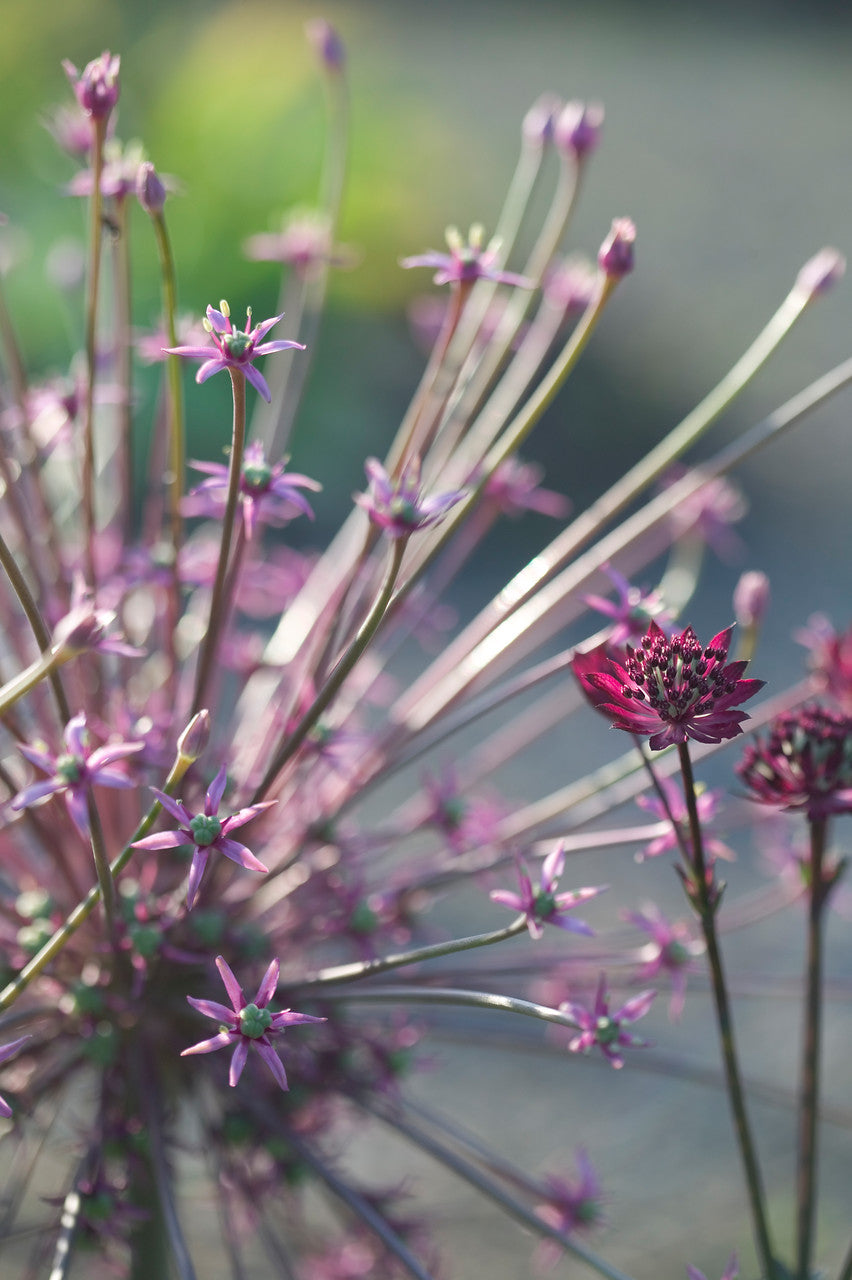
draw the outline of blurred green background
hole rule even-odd
[[[284,208],[315,198],[324,118],[323,90],[303,30],[306,19],[326,16],[340,29],[349,51],[353,158],[339,237],[362,254],[358,269],[333,275],[328,313],[294,444],[294,466],[324,481],[311,537],[321,544],[363,479],[362,459],[386,445],[423,364],[405,326],[404,305],[429,287],[427,273],[400,271],[398,258],[440,245],[446,223],[493,225],[516,158],[521,117],[542,90],[603,101],[607,114],[602,147],[592,163],[570,246],[594,254],[614,215],[630,214],[638,226],[637,271],[619,290],[587,357],[526,451],[546,463],[549,483],[582,505],[674,424],[737,358],[784,296],[802,262],[826,242],[852,254],[851,35],[848,4],[582,2],[474,0],[353,1],[324,6],[292,0],[188,0],[143,4],[113,0],[3,0],[0,70],[5,142],[0,153],[0,207],[11,217],[19,255],[8,289],[30,362],[44,372],[64,370],[83,326],[44,277],[45,254],[58,239],[85,234],[82,204],[57,194],[72,171],[39,121],[47,108],[68,98],[61,58],[82,64],[105,48],[122,53],[121,136],[140,137],[160,171],[178,176],[183,192],[167,205],[179,269],[181,308],[198,311],[226,296],[238,318],[248,302],[258,318],[272,313],[279,288],[275,268],[242,259],[242,240],[277,225]],[[523,1105],[502,1112],[500,1138],[525,1161],[554,1163],[558,1143],[593,1138],[587,1117],[599,1106],[597,1159],[615,1201],[606,1255],[644,1278],[693,1260],[717,1276],[732,1244],[717,1215],[740,1215],[739,1189],[727,1172],[716,1097],[638,1077],[627,1095],[595,1071],[592,1111],[569,1098],[563,1060],[545,1064],[517,1055],[494,1065],[490,1084],[501,1098],[524,1091]],[[765,568],[774,582],[771,630],[758,674],[775,682],[795,674],[801,659],[789,631],[818,607],[849,621],[852,452],[847,394],[739,476],[752,502],[743,533],[751,549],[744,564],[712,566],[689,621],[714,631],[730,619],[730,594],[741,568]],[[705,451],[737,433],[851,352],[852,286],[847,282],[813,308],[773,362],[713,433]],[[527,1244],[513,1231],[477,1209],[453,1198],[439,1176],[429,1190],[442,1208],[455,1277],[526,1274]],[[550,531],[533,519],[494,537],[465,595],[483,599]],[[217,457],[229,431],[228,382],[217,378],[198,391],[187,377],[193,453]],[[134,220],[136,322],[145,325],[158,310],[156,258],[142,214]],[[494,1119],[480,1081],[480,1058],[460,1052],[453,1079],[467,1118],[487,1132]],[[845,1130],[826,1155],[829,1224],[842,1233]],[[788,1117],[762,1109],[773,1175],[787,1178]],[[659,1134],[680,1128],[676,1150],[701,1150],[706,1160],[677,1167]],[[787,1070],[790,1061],[771,1037],[751,1066]],[[377,1171],[407,1167],[373,1145]],[[704,1036],[694,1017],[688,1028],[699,1058]]]

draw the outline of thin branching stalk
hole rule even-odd
[[[797,1273],[800,1280],[809,1280],[815,1239],[816,1215],[819,1083],[823,990],[824,911],[830,892],[824,881],[823,869],[827,830],[827,819],[810,819],[810,859],[809,864],[807,944],[804,999],[804,1028],[800,1092],[797,1173]]]

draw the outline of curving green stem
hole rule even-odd
[[[246,413],[245,376],[241,369],[230,367],[233,396],[233,427],[226,504],[222,522],[222,532],[219,556],[210,605],[209,621],[200,653],[191,713],[196,714],[203,706],[204,696],[228,611],[225,595],[227,573],[235,522],[245,441]]]
[[[94,411],[94,391],[96,372],[97,315],[102,243],[102,205],[101,180],[103,168],[103,145],[106,134],[106,119],[92,118],[91,164],[92,180],[92,192],[90,208],[90,241],[86,304],[85,343],[87,374],[83,420],[84,426],[82,484],[82,499],[87,576],[92,590],[96,589],[94,546],[96,530],[95,499]]]
[[[0,690],[0,714],[19,697],[45,677],[49,679],[61,721],[64,726],[71,718],[71,711],[57,669],[61,665],[57,655],[51,652],[51,637],[37,604],[14,556],[4,539],[0,534],[0,565],[6,573],[28,620],[36,641],[42,651],[41,658],[29,668]],[[34,668],[44,666],[19,692],[10,697],[10,687],[34,674]],[[3,696],[7,694],[7,700],[2,702]]]
[[[715,924],[715,913],[718,902],[714,903],[711,897],[693,774],[688,746],[685,742],[677,744],[689,819],[692,854],[692,884],[694,895],[691,900],[699,917],[706,946],[729,1099],[746,1182],[759,1261],[766,1280],[773,1280],[776,1274],[775,1260],[770,1237],[761,1175],[746,1109],[744,1092],[740,1074],[727,987]]]

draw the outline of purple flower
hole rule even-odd
[[[794,633],[794,638],[810,651],[808,665],[820,688],[834,698],[847,713],[852,714],[852,625],[844,632],[838,632],[824,614],[814,614],[808,620],[807,626]]]
[[[284,1067],[270,1041],[269,1036],[294,1025],[323,1022],[325,1018],[285,1011],[271,1013],[267,1007],[276,990],[280,967],[277,958],[271,962],[251,1003],[247,1002],[245,996],[232,971],[222,956],[217,956],[216,963],[232,1007],[206,1000],[186,997],[192,1007],[221,1024],[217,1035],[183,1050],[181,1056],[209,1053],[230,1045],[235,1046],[230,1065],[229,1083],[233,1088],[238,1083],[246,1062],[249,1048],[252,1044],[269,1068],[281,1090],[288,1091],[288,1085]]]
[[[604,109],[601,104],[593,103],[588,104],[573,99],[564,105],[556,120],[554,128],[554,143],[559,150],[568,152],[580,160],[596,148],[599,142],[604,118]]]
[[[559,1005],[559,1011],[567,1014],[575,1023],[580,1033],[570,1041],[568,1047],[570,1051],[587,1053],[596,1045],[615,1069],[620,1069],[624,1064],[623,1058],[618,1051],[618,1047],[644,1047],[648,1044],[622,1029],[622,1024],[634,1022],[647,1014],[657,993],[652,990],[645,991],[629,1000],[616,1011],[610,1013],[605,977],[602,973],[598,986],[593,1007],[589,1009],[578,1003],[568,1001]]]
[[[250,260],[275,262],[292,265],[301,276],[311,276],[321,264],[337,267],[353,266],[357,258],[352,250],[342,246],[333,246],[329,220],[324,214],[313,210],[294,210],[278,233],[258,234],[251,237],[244,243],[244,253]]]
[[[0,1047],[0,1064],[5,1062],[17,1053],[20,1048],[31,1037],[26,1035]],[[9,1118],[14,1114],[12,1108],[4,1098],[0,1096],[0,1117]]]
[[[423,785],[430,805],[424,822],[440,831],[452,853],[459,855],[492,847],[499,842],[500,826],[506,815],[505,809],[487,797],[474,798],[463,794],[455,768],[448,767],[438,776],[427,775]]]
[[[665,796],[666,803],[655,793],[650,792],[638,797],[636,801],[638,806],[668,824],[667,831],[650,842],[636,857],[637,862],[679,849],[682,839],[691,849],[691,839],[688,820],[688,810],[682,789],[673,779],[660,778],[659,782]],[[708,836],[708,828],[718,809],[721,797],[721,792],[703,790],[700,786],[696,788],[696,804],[701,825],[705,852],[709,861],[719,858],[731,861],[735,856],[732,850],[721,841]],[[681,841],[674,828],[673,823],[680,827]]]
[[[514,273],[506,272],[498,267],[500,240],[493,240],[483,249],[484,228],[479,224],[473,224],[466,243],[457,228],[449,227],[445,234],[450,253],[444,254],[434,251],[401,260],[400,265],[404,268],[428,267],[436,269],[434,283],[440,285],[448,283],[471,285],[480,278],[525,288],[533,288],[532,281]]]
[[[613,220],[609,234],[602,244],[598,254],[598,265],[606,276],[618,279],[631,272],[634,266],[634,247],[636,235],[635,225],[630,218],[622,217]]]
[[[739,1272],[737,1255],[734,1251],[731,1255],[724,1271],[720,1280],[734,1280]],[[706,1280],[704,1273],[694,1266],[687,1265],[687,1271],[689,1276],[689,1280]]]
[[[19,749],[26,759],[50,776],[47,780],[30,785],[17,794],[11,804],[12,810],[20,810],[51,794],[63,793],[69,814],[79,832],[87,839],[89,834],[87,792],[88,786],[97,785],[128,790],[136,785],[124,774],[109,768],[116,762],[145,749],[143,742],[119,742],[89,751],[89,737],[85,712],[80,712],[69,721],[64,731],[65,752],[56,755],[19,744]]]
[[[630,640],[640,639],[653,618],[663,627],[670,622],[672,616],[666,609],[662,598],[657,591],[646,592],[630,584],[628,580],[610,565],[604,565],[603,570],[616,589],[617,599],[613,602],[596,595],[587,595],[583,597],[585,604],[612,619],[614,626],[608,643],[619,646]]]
[[[564,868],[565,854],[564,845],[559,843],[543,861],[539,887],[535,890],[525,864],[518,858],[519,893],[503,890],[494,890],[489,894],[492,900],[510,909],[523,913],[526,917],[528,930],[534,939],[542,938],[542,923],[552,924],[567,931],[594,936],[594,930],[588,925],[565,914],[572,908],[604,891],[605,886],[556,893],[557,882]]]
[[[246,448],[240,473],[239,491],[246,535],[251,541],[259,521],[278,526],[285,524],[299,512],[313,520],[315,514],[300,489],[318,492],[323,486],[303,474],[285,472],[286,459],[273,465],[267,462],[261,442],[254,442]],[[218,517],[224,509],[229,470],[226,465],[206,462],[191,462],[192,467],[211,476],[188,494],[182,505],[185,514]]]
[[[797,276],[796,289],[805,294],[809,301],[827,292],[843,277],[846,267],[846,259],[839,251],[832,247],[825,247],[805,263]]]
[[[736,773],[750,790],[753,798],[763,803],[791,810],[804,810],[810,821],[820,820],[832,813],[852,812],[852,718],[829,711],[817,705],[810,705],[780,716],[771,723],[766,739],[757,736],[747,747]]]
[[[723,477],[711,477],[673,509],[671,515],[676,537],[691,535],[697,537],[713,550],[722,560],[731,561],[742,555],[743,543],[731,526],[742,519],[747,511],[747,502],[743,493],[734,483]],[[670,468],[662,480],[663,489],[671,486],[688,474],[688,468],[678,464]],[[697,468],[694,474],[700,475]]]
[[[267,382],[251,362],[257,358],[278,351],[293,349],[304,350],[304,344],[284,339],[261,344],[261,339],[283,318],[283,314],[270,318],[251,329],[252,313],[248,307],[245,332],[235,329],[231,322],[228,304],[222,299],[219,311],[209,305],[203,323],[213,342],[218,354],[211,356],[210,346],[182,346],[167,348],[167,352],[203,362],[196,374],[196,382],[203,383],[215,374],[226,369],[239,369],[267,402],[271,402],[271,394]]]
[[[525,463],[512,456],[500,464],[486,482],[483,499],[497,507],[502,514],[515,518],[525,511],[530,510],[559,519],[564,518],[570,509],[570,501],[559,493],[540,487],[543,471],[541,467],[532,463]]]
[[[670,922],[655,905],[649,904],[640,912],[623,912],[623,918],[648,934],[651,940],[642,950],[640,976],[643,980],[655,978],[662,970],[669,974],[672,987],[672,995],[669,1007],[669,1015],[672,1020],[678,1020],[684,1007],[688,973],[696,971],[694,959],[704,951],[704,945],[693,938],[688,924],[684,922]]]
[[[591,1231],[603,1224],[603,1200],[601,1183],[584,1147],[579,1147],[575,1154],[577,1177],[546,1175],[543,1180],[547,1199],[536,1208],[537,1215],[551,1227],[565,1235]],[[536,1251],[536,1260],[542,1267],[549,1268],[556,1265],[564,1251],[554,1240],[543,1240]]]
[[[212,850],[216,850],[245,869],[266,873],[268,869],[242,844],[229,838],[229,832],[246,824],[261,813],[273,806],[277,801],[267,801],[241,809],[229,817],[219,818],[218,812],[227,781],[227,768],[222,766],[207,791],[203,812],[195,815],[182,803],[155,788],[150,788],[164,808],[180,825],[178,830],[155,833],[134,843],[134,847],[148,849],[175,848],[189,843],[194,846],[187,891],[187,909],[192,909],[197,898],[202,877]]]
[[[96,119],[105,119],[110,115],[117,102],[119,95],[119,85],[118,76],[120,64],[120,57],[105,51],[100,57],[88,63],[81,73],[67,58],[62,64],[80,106],[89,117]]]
[[[333,26],[325,19],[315,19],[306,23],[305,30],[308,39],[314,48],[327,70],[338,73],[342,71],[345,65],[346,55],[345,48],[339,34]]]
[[[107,652],[129,657],[140,657],[142,652],[117,636],[108,636],[107,631],[117,619],[114,611],[96,608],[94,596],[81,577],[76,575],[73,585],[70,611],[55,625],[52,637],[53,649],[66,651],[69,656],[87,651]]]
[[[547,304],[564,313],[565,317],[578,315],[587,309],[597,292],[598,274],[588,259],[576,255],[572,255],[553,264],[548,270],[543,283],[543,294]]]
[[[741,575],[734,590],[733,599],[734,614],[738,623],[745,627],[751,628],[759,626],[765,617],[770,604],[770,584],[767,575],[760,571],[747,571]]]
[[[167,195],[167,187],[160,178],[153,164],[149,161],[145,161],[140,165],[136,178],[136,194],[143,209],[151,216],[157,216],[162,212]]]
[[[706,647],[702,647],[691,627],[669,639],[653,620],[639,647],[626,646],[625,656],[610,657],[604,646],[575,658],[573,666],[584,692],[595,707],[610,718],[614,727],[649,738],[650,749],[656,750],[691,739],[705,743],[716,743],[739,735],[747,713],[733,709],[757,693],[764,681],[741,678],[747,662],[726,663],[732,628],[719,632]]]
[[[562,101],[557,95],[547,92],[542,94],[530,108],[523,119],[522,131],[524,140],[533,147],[540,148],[553,140],[555,124],[563,105]]]
[[[430,526],[441,520],[448,511],[466,495],[464,489],[423,498],[420,486],[420,461],[413,458],[407,463],[398,479],[392,478],[377,459],[369,458],[364,465],[370,486],[368,493],[355,495],[355,501],[366,510],[371,520],[393,538],[407,537],[412,533]]]

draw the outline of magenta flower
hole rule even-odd
[[[588,925],[565,914],[574,907],[604,891],[608,886],[590,887],[556,894],[557,884],[564,868],[565,852],[564,845],[559,843],[543,861],[539,887],[535,890],[525,864],[518,858],[519,893],[503,890],[494,890],[489,894],[492,900],[510,909],[525,914],[531,938],[540,939],[543,932],[542,923],[552,924],[567,931],[594,936],[594,930]]]
[[[547,1175],[542,1179],[547,1199],[536,1208],[537,1215],[551,1227],[565,1235],[591,1231],[604,1224],[603,1208],[604,1200],[600,1180],[584,1147],[579,1147],[575,1154],[577,1177]],[[541,1267],[548,1268],[555,1266],[564,1252],[555,1240],[543,1240],[536,1250],[536,1260]]]
[[[271,962],[251,1003],[247,1002],[243,992],[232,971],[221,955],[215,961],[231,1004],[231,1009],[214,1001],[186,997],[192,1007],[221,1024],[217,1035],[183,1050],[181,1056],[209,1053],[231,1045],[235,1046],[230,1065],[229,1084],[235,1088],[243,1071],[252,1043],[269,1068],[281,1090],[288,1091],[288,1085],[284,1067],[268,1037],[293,1025],[322,1022],[327,1019],[285,1010],[272,1014],[267,1006],[276,992],[280,967],[277,958]]]
[[[571,505],[567,498],[557,492],[540,487],[543,471],[540,466],[511,457],[500,464],[486,482],[483,495],[484,500],[498,508],[501,514],[515,518],[528,510],[560,519],[567,515]]]
[[[843,632],[838,632],[824,614],[814,614],[808,620],[807,626],[794,633],[794,638],[809,650],[808,665],[820,688],[834,698],[847,713],[852,715],[852,625]]]
[[[602,244],[598,254],[598,265],[607,277],[619,279],[632,271],[634,266],[634,248],[637,229],[631,219],[624,217],[613,219],[610,232]]]
[[[817,705],[810,705],[780,716],[771,723],[766,739],[757,736],[747,747],[736,773],[750,790],[752,797],[762,803],[790,810],[805,810],[809,821],[817,821],[833,813],[852,812],[852,718],[829,711]]]
[[[117,102],[119,95],[119,79],[120,57],[105,51],[100,57],[89,62],[81,72],[67,58],[62,64],[80,106],[87,116],[96,119],[105,119],[110,115]]]
[[[624,656],[610,657],[605,645],[574,659],[573,668],[586,696],[598,710],[610,718],[614,727],[648,738],[653,751],[691,739],[705,743],[716,743],[739,735],[747,713],[733,708],[755,695],[765,682],[741,677],[748,663],[741,661],[726,663],[732,628],[720,632],[703,649],[691,627],[669,639],[654,620],[638,648],[627,645]]]
[[[0,1064],[5,1062],[17,1053],[20,1048],[31,1037],[26,1035],[0,1047]],[[12,1108],[4,1098],[0,1096],[0,1117],[9,1118],[14,1114]]]
[[[734,1251],[731,1255],[724,1271],[720,1280],[735,1280],[739,1272],[737,1255]],[[687,1264],[687,1269],[689,1280],[706,1280],[706,1276],[697,1268]]]
[[[204,362],[196,373],[196,382],[203,383],[215,374],[226,369],[239,369],[267,402],[271,402],[271,394],[267,382],[251,362],[258,358],[277,351],[292,349],[304,350],[304,345],[291,340],[277,340],[262,344],[261,339],[283,318],[283,313],[250,328],[252,317],[251,308],[247,309],[246,332],[235,329],[231,321],[228,303],[222,299],[219,311],[208,305],[203,325],[213,341],[217,354],[212,355],[210,346],[181,346],[166,349],[169,353]]]
[[[370,487],[367,493],[354,495],[356,503],[365,509],[371,520],[393,538],[401,538],[439,522],[450,509],[466,496],[464,489],[424,498],[420,486],[420,461],[413,458],[407,463],[398,479],[391,477],[377,458],[369,458],[364,465]]]
[[[572,100],[565,104],[556,119],[554,130],[554,142],[558,149],[572,154],[579,160],[591,153],[599,143],[605,113],[602,104]]]
[[[636,857],[637,861],[660,856],[665,853],[678,850],[682,840],[691,849],[691,837],[689,829],[688,810],[682,789],[673,779],[660,778],[659,782],[665,796],[666,804],[656,793],[650,792],[636,798],[637,806],[669,825],[667,831],[650,842]],[[708,828],[717,812],[722,794],[717,791],[707,791],[699,785],[696,789],[696,804],[702,829],[704,850],[709,862],[719,858],[732,861],[735,856],[732,850],[721,841],[709,835]],[[674,828],[673,823],[680,827],[681,841]]]
[[[430,806],[423,824],[435,827],[443,836],[452,854],[462,855],[475,850],[486,850],[499,842],[500,826],[506,815],[505,808],[486,796],[474,797],[463,794],[456,770],[450,766],[437,776],[427,775],[423,785]]]
[[[568,1001],[559,1005],[559,1011],[567,1014],[575,1023],[580,1033],[570,1041],[568,1047],[570,1051],[588,1053],[595,1046],[599,1047],[604,1055],[614,1068],[619,1069],[624,1066],[624,1060],[618,1051],[619,1047],[644,1047],[648,1044],[622,1029],[622,1024],[631,1024],[647,1014],[657,993],[653,990],[645,991],[629,1000],[616,1011],[610,1013],[605,977],[602,973],[597,990],[593,1006],[590,1010],[578,1003]]]
[[[229,838],[229,832],[246,824],[278,802],[269,801],[246,807],[228,817],[220,818],[218,812],[227,781],[227,768],[223,765],[207,790],[203,812],[195,815],[182,803],[155,788],[150,788],[163,807],[180,825],[177,831],[166,831],[153,834],[135,842],[134,847],[146,849],[175,848],[189,843],[194,846],[187,890],[187,909],[191,910],[197,898],[201,882],[211,851],[216,850],[245,869],[266,873],[269,869],[257,859],[246,846]]]
[[[299,489],[307,489],[317,493],[322,487],[318,482],[304,475],[285,471],[286,459],[273,465],[267,462],[261,442],[254,442],[246,448],[240,473],[239,494],[246,534],[249,541],[253,538],[259,521],[276,526],[284,525],[298,513],[314,518],[313,509]],[[219,517],[224,509],[227,490],[229,469],[223,464],[193,461],[190,466],[210,476],[188,494],[182,505],[184,514]]]
[[[642,950],[640,976],[642,980],[653,979],[661,972],[669,973],[672,989],[672,995],[669,1007],[669,1018],[676,1021],[681,1015],[684,1007],[688,973],[696,972],[695,957],[703,953],[705,945],[693,938],[688,924],[684,922],[671,923],[655,905],[649,904],[640,912],[623,912],[623,918],[648,934],[651,940]]]
[[[445,234],[450,253],[445,254],[434,251],[403,259],[400,264],[405,269],[421,267],[436,268],[434,283],[440,285],[448,283],[471,285],[480,278],[524,288],[533,288],[533,282],[520,275],[502,270],[498,267],[500,240],[493,239],[487,247],[483,248],[484,229],[481,224],[473,224],[466,243],[457,228],[449,227]]]
[[[626,578],[609,564],[601,566],[617,592],[616,601],[610,601],[597,595],[587,595],[583,597],[586,604],[613,621],[613,629],[609,641],[610,645],[620,646],[630,640],[640,639],[644,634],[650,621],[654,620],[665,629],[673,617],[666,609],[662,598],[657,591],[646,592],[630,584]]]
[[[132,789],[136,784],[124,774],[110,768],[114,763],[143,750],[144,742],[119,742],[89,751],[90,737],[84,712],[80,712],[69,721],[64,731],[65,752],[55,756],[47,752],[19,744],[19,749],[28,761],[51,776],[45,781],[34,783],[20,791],[11,803],[12,810],[20,810],[51,794],[63,793],[70,817],[83,837],[89,837],[87,790],[89,786],[98,785],[120,789]]]
[[[293,210],[278,233],[262,233],[250,237],[242,247],[247,258],[257,261],[270,261],[290,265],[302,276],[308,277],[324,264],[334,267],[355,266],[356,254],[347,247],[333,245],[328,217],[316,210]]]
[[[713,550],[723,561],[730,562],[742,556],[744,544],[731,526],[744,518],[748,505],[744,494],[733,482],[724,477],[709,477],[701,486],[672,509],[671,517],[676,537],[690,536],[698,538]],[[689,473],[689,469],[680,463],[670,467],[660,484],[662,489],[670,487]],[[700,475],[700,469],[696,469],[694,475]]]
[[[142,651],[130,645],[118,635],[109,635],[108,632],[116,620],[117,614],[111,610],[96,608],[93,594],[78,574],[73,583],[70,611],[55,625],[52,637],[52,648],[74,654],[90,651],[112,653],[129,657],[142,657]]]

